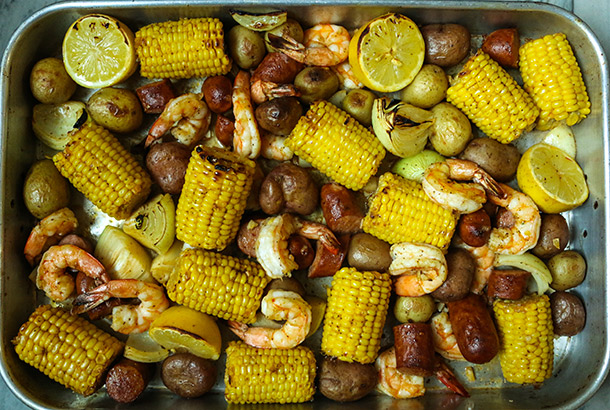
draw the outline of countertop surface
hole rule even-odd
[[[610,48],[610,30],[606,27],[610,19],[610,0],[550,0],[543,2],[554,4],[573,12],[592,28],[607,53]],[[56,0],[0,0],[0,21],[4,29],[0,30],[0,50],[4,50],[13,33],[22,22],[37,11],[48,5],[60,2]],[[610,378],[605,381],[600,389],[586,405],[580,409],[593,410],[608,408],[610,400]],[[15,397],[0,376],[0,408],[17,410],[28,409],[19,399]]]

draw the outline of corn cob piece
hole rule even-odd
[[[228,320],[232,320],[244,323],[254,323],[256,312],[260,307],[264,289],[270,280],[263,269],[257,262],[224,255],[200,249],[186,249],[180,256],[176,266],[166,285],[168,297],[175,302],[196,310]]]
[[[470,120],[488,136],[502,143],[507,144],[519,137],[522,133],[532,129],[539,114],[539,110],[532,99],[502,67],[485,53],[480,50],[468,60],[461,71],[457,75],[447,91],[447,100],[456,106],[466,114]]]
[[[213,76],[226,74],[231,69],[231,62],[224,50],[224,35],[222,22],[215,18],[194,18],[150,24],[140,29],[135,36],[136,52],[140,61],[140,70],[141,76],[149,78],[185,78]]]
[[[316,361],[313,353],[308,347],[300,346],[290,349],[261,349],[249,346],[240,341],[232,341],[226,349],[227,356],[225,374],[225,398],[230,403],[300,403],[312,400],[315,390],[314,380],[316,373]]]
[[[29,318],[27,322],[22,325],[17,335],[12,341],[20,359],[42,372],[53,380],[71,389],[77,393],[87,396],[95,392],[102,384],[107,370],[114,360],[123,351],[123,343],[77,315],[73,315],[61,308],[48,305],[42,305],[36,309]]]
[[[499,355],[503,376],[507,381],[515,383],[541,383],[552,375],[553,367],[553,326],[549,299],[547,295],[530,295],[518,300],[508,300],[498,299],[494,302],[493,307],[499,333],[501,344]]]
[[[436,246],[446,251],[449,245],[457,223],[457,215],[435,203],[427,195],[419,183],[412,181],[391,173],[385,173],[379,179],[378,187],[370,202],[369,210],[363,221],[363,230],[391,244],[403,242],[420,242]]]
[[[360,363],[365,364],[374,362],[378,353],[391,293],[391,279],[387,273],[369,272],[360,272],[355,269],[346,267],[339,270],[333,277],[332,285],[328,292],[327,306],[325,315],[321,348],[326,355],[334,356],[343,361]]]
[[[63,151],[56,154],[53,160],[60,173],[70,181],[72,185],[103,212],[117,219],[124,219],[128,217],[136,206],[140,205],[149,195],[152,182],[150,176],[138,162],[108,130],[90,121],[73,133],[72,138]]]
[[[375,174],[386,152],[380,141],[368,130],[348,114],[327,101],[317,101],[312,104],[306,115],[301,117],[285,143],[294,153],[337,182],[353,190],[359,190],[365,185],[371,176]]]
[[[524,84],[524,88],[532,97],[540,111],[537,128],[541,130],[548,130],[563,122],[570,126],[577,124],[590,113],[590,103],[580,68],[565,34],[561,33],[551,34],[524,44],[519,50],[519,66]]]
[[[192,152],[185,176],[185,181],[176,211],[176,237],[189,245],[206,249],[222,250],[233,240],[238,231],[241,217],[245,209],[255,170],[255,163],[248,159],[244,159],[232,152],[216,148],[197,146]]]

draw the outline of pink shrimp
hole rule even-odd
[[[261,104],[266,101],[275,98],[294,96],[297,97],[301,95],[297,88],[292,84],[280,84],[269,81],[265,81],[259,78],[252,82],[250,90],[252,99],[256,104]]]
[[[250,82],[250,75],[245,71],[241,70],[235,78],[232,97],[233,109],[235,120],[235,127],[233,141],[235,153],[236,152],[243,157],[254,159],[259,156],[261,147],[261,140],[260,135],[251,101]]]
[[[359,89],[364,88],[364,86],[355,75],[349,62],[347,60],[342,63],[331,67],[331,68],[339,78],[342,89]]]
[[[394,284],[396,293],[401,296],[421,296],[432,292],[442,285],[447,277],[447,264],[444,256],[441,250],[437,247],[431,245],[420,243],[411,243],[405,242],[391,246],[392,263],[387,271],[392,275],[398,276]]]
[[[446,310],[444,310],[432,317],[431,322],[433,341],[435,351],[445,358],[451,360],[465,360],[457,344],[457,340],[453,332],[451,324]]]
[[[78,226],[78,221],[73,212],[68,208],[63,208],[54,212],[41,220],[32,230],[25,245],[24,250],[25,257],[32,266],[47,247],[58,243],[62,237],[75,231]]]

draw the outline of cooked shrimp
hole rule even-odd
[[[58,302],[64,301],[70,297],[74,291],[75,287],[75,278],[66,271],[72,269],[82,272],[88,276],[94,278],[100,283],[107,282],[109,278],[103,265],[93,256],[79,247],[67,244],[53,246],[45,252],[37,269],[36,284],[38,288],[44,291],[47,296],[52,300]]]
[[[229,328],[248,345],[259,348],[278,348],[287,349],[295,347],[304,341],[309,332],[312,318],[312,310],[310,305],[296,292],[272,288],[262,300],[261,305],[261,311],[268,319],[286,322],[279,328],[250,327],[245,324],[229,320]]]
[[[458,159],[448,159],[443,162],[435,163],[429,166],[425,171],[422,186],[429,197],[443,207],[463,213],[471,213],[481,208],[487,200],[486,191],[498,197],[503,197],[504,193],[497,182],[486,172],[475,163],[470,161]],[[470,179],[475,183],[461,183],[455,181],[469,181]]]
[[[292,271],[298,268],[298,264],[294,260],[288,249],[288,240],[291,235],[296,233],[309,239],[316,239],[321,241],[322,245],[335,254],[338,252],[340,245],[333,233],[326,226],[321,224],[300,219],[290,214],[284,214],[264,219],[260,225],[260,230],[255,245],[257,259],[268,275],[273,278],[280,278],[285,276],[289,276]]]
[[[482,292],[488,281],[493,269],[495,257],[496,254],[490,249],[488,245],[484,245],[480,247],[473,247],[468,245],[456,236],[455,245],[469,252],[474,259],[476,266],[473,280],[470,288],[471,292],[478,294]]]
[[[453,372],[447,365],[442,358],[435,354],[435,361],[434,374],[436,378],[452,391],[464,397],[469,397],[471,396],[455,376]]]
[[[271,34],[268,36],[271,45],[295,60],[309,65],[326,67],[335,66],[345,61],[348,57],[350,38],[349,32],[342,26],[330,24],[319,24],[309,29],[304,32],[303,45],[289,36],[279,37]]]
[[[252,99],[256,104],[261,104],[266,101],[275,98],[294,96],[299,97],[300,93],[293,84],[280,84],[269,81],[265,81],[260,78],[252,81],[250,90]]]
[[[431,320],[432,334],[433,342],[435,351],[445,358],[451,360],[465,360],[457,344],[457,340],[453,332],[451,324],[446,310],[444,310],[433,316]]]
[[[78,221],[73,212],[67,208],[63,208],[54,212],[41,220],[32,230],[25,245],[24,250],[25,257],[32,266],[36,264],[36,259],[41,255],[47,246],[53,245],[59,242],[61,238],[75,231],[78,226]]]
[[[141,302],[136,305],[121,305],[113,307],[111,328],[116,331],[125,334],[146,332],[149,328],[151,323],[165,310],[169,307],[169,301],[162,286],[134,279],[112,280],[76,297],[73,304],[73,313],[82,313],[92,309],[111,298],[137,298]]]
[[[437,247],[431,245],[420,243],[412,243],[404,242],[392,246],[390,251],[392,258],[392,262],[388,270],[391,275],[399,276],[395,282],[395,290],[398,295],[411,297],[424,295],[432,292],[442,285],[447,276],[447,266],[445,258],[441,250]]]
[[[358,79],[353,72],[350,64],[347,60],[342,63],[331,67],[331,68],[339,78],[342,89],[360,89],[364,87],[364,86]]]
[[[514,226],[509,228],[505,227],[496,227],[492,229],[488,244],[491,251],[500,254],[522,254],[535,246],[539,238],[541,219],[540,213],[535,203],[530,197],[523,193],[515,190],[504,184],[499,184],[506,194],[506,198],[501,198],[491,195],[490,201],[508,210],[512,213],[514,220]]]
[[[261,149],[261,141],[259,131],[251,101],[250,92],[250,76],[247,71],[240,70],[235,79],[232,97],[233,109],[235,120],[235,127],[233,141],[235,151],[243,157],[254,159],[258,157]]]
[[[287,161],[293,158],[294,154],[292,150],[285,145],[286,137],[268,133],[261,135],[261,156],[265,158],[280,161]]]
[[[207,132],[210,124],[211,112],[206,103],[202,100],[201,95],[190,93],[186,93],[169,101],[160,115],[149,130],[145,145],[146,148],[154,141],[160,138],[169,131],[176,140],[181,143],[188,146],[192,145],[199,141],[203,135]]]
[[[377,390],[394,398],[399,399],[404,399],[422,396],[425,394],[424,378],[420,376],[407,375],[398,371],[396,367],[396,362],[395,347],[393,346],[380,354],[375,361],[375,367],[378,373],[378,377]]]

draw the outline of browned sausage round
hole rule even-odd
[[[60,240],[59,245],[69,244],[74,245],[92,254],[94,250],[90,242],[84,238],[76,234],[70,234],[65,236]]]
[[[221,144],[226,147],[231,147],[233,144],[233,138],[235,126],[234,127],[234,122],[222,115],[218,115],[216,121],[214,130],[217,138]]]
[[[296,61],[282,53],[277,52],[267,54],[255,70],[252,76],[252,83],[260,79],[261,80],[272,82],[279,84],[285,84],[292,83],[297,75],[303,68],[303,64]]]
[[[462,215],[458,224],[458,230],[460,238],[467,244],[474,247],[480,247],[486,244],[491,233],[491,219],[485,210],[481,209],[477,211],[469,214]]]
[[[333,232],[340,233],[358,233],[361,229],[361,222],[364,217],[364,213],[357,204],[353,192],[346,188],[336,183],[329,183],[322,186],[321,193],[321,207],[328,226]]]
[[[220,114],[230,110],[232,103],[232,97],[233,85],[231,79],[221,75],[209,77],[203,82],[202,91],[203,92],[205,101],[212,112]]]
[[[473,363],[480,364],[486,363],[490,361],[497,355],[499,348],[499,341],[496,329],[484,299],[481,295],[471,293],[459,301],[448,302],[449,317],[456,340],[460,351],[466,360]]]
[[[425,377],[432,375],[434,368],[434,349],[431,329],[429,324],[425,323],[404,323],[393,327],[396,357],[396,368],[402,373]]]
[[[154,364],[137,362],[124,358],[111,368],[106,378],[106,388],[109,396],[117,402],[128,403],[135,401],[146,388],[154,372]]]
[[[288,249],[290,253],[294,258],[294,260],[298,265],[298,269],[304,269],[309,267],[312,263],[314,259],[315,255],[314,249],[308,239],[304,237],[297,235],[292,235],[288,241]]]
[[[309,268],[308,273],[309,278],[321,277],[334,275],[341,267],[346,256],[349,246],[350,238],[349,234],[336,236],[341,245],[338,253],[334,254],[318,241],[316,247],[316,254],[313,262]]]
[[[526,271],[518,269],[506,269],[504,270],[494,269],[488,280],[487,289],[488,297],[492,298],[496,297],[504,299],[516,300],[519,299],[525,295],[528,280],[531,274]]]

